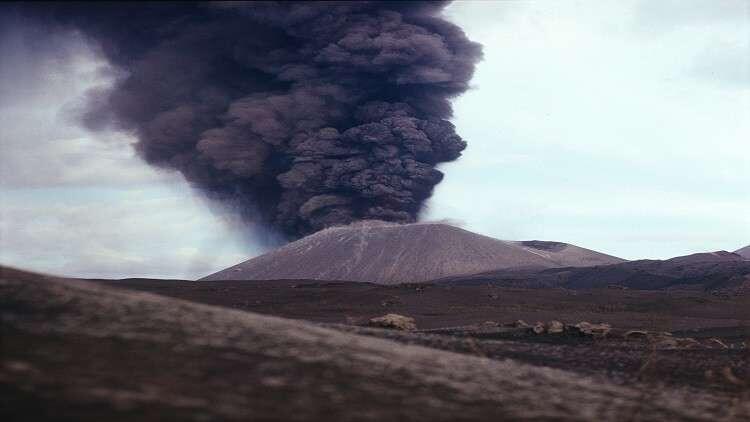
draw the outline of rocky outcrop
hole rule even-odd
[[[602,338],[607,336],[611,330],[611,325],[602,323],[596,324],[583,321],[575,324],[565,324],[556,320],[552,320],[546,323],[542,322],[538,322],[532,326],[528,326],[524,321],[516,321],[512,326],[532,332],[536,334],[565,335],[569,335],[591,337]]]
[[[598,324],[594,324],[587,322],[582,322],[572,325],[565,325],[565,331],[569,333],[585,336],[600,338],[605,337],[609,334],[611,330],[611,325],[603,323]]]
[[[649,339],[652,346],[657,349],[667,350],[686,349],[699,349],[704,347],[700,342],[693,338],[687,337],[675,337],[671,335],[665,335],[663,334],[650,337]]]
[[[369,326],[382,328],[402,330],[405,331],[412,331],[416,329],[416,325],[414,319],[406,316],[395,314],[388,314],[383,316],[370,319],[368,323]]]

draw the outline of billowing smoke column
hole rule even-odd
[[[35,14],[52,25],[77,28],[99,46],[103,54],[124,76],[109,90],[93,95],[84,121],[93,128],[109,124],[136,134],[138,153],[150,164],[180,171],[189,182],[213,199],[239,206],[247,219],[261,220],[293,239],[328,226],[366,219],[414,222],[426,199],[443,176],[434,166],[457,158],[466,145],[446,119],[452,114],[449,99],[465,91],[481,52],[480,45],[470,41],[458,27],[438,16],[445,2],[349,2],[315,3],[262,2],[242,4],[50,5],[34,7]]]

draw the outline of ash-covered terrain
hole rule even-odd
[[[610,332],[605,336],[588,336],[551,320],[539,330],[521,325],[493,323],[417,331],[400,331],[362,327],[357,324],[318,324],[197,303],[243,298],[235,289],[245,290],[245,299],[262,301],[268,293],[318,291],[328,298],[336,297],[337,285],[275,286],[269,282],[191,282],[147,280],[95,282],[56,278],[4,268],[0,274],[0,290],[3,343],[0,358],[0,416],[7,421],[192,420],[526,420],[715,420],[742,421],[750,417],[748,394],[748,351],[739,339],[687,339],[684,335],[653,332]],[[747,304],[739,297],[720,303],[705,304],[717,318]],[[177,292],[194,292],[190,301],[114,288],[116,286]],[[385,286],[349,282],[348,287],[411,290],[416,296],[434,289],[416,290],[415,286]],[[573,317],[571,301],[559,301],[554,310],[558,316]],[[447,303],[443,311],[459,316],[467,312]],[[538,295],[524,295],[525,306],[534,309]],[[610,294],[600,301],[616,300],[621,290],[604,290]],[[338,313],[323,301],[317,312]],[[470,285],[476,302],[485,292]],[[359,297],[372,297],[371,292],[360,292]],[[252,290],[267,287],[266,294]]]
[[[64,279],[0,267],[0,294],[3,343],[0,359],[0,416],[5,420],[330,420],[669,420],[742,421],[750,418],[750,295],[747,286],[750,262],[738,254],[720,251],[664,260],[627,261],[560,242],[497,240],[443,224],[362,224],[323,231],[224,272],[248,279],[161,280],[153,279],[93,280]]]
[[[746,259],[750,260],[750,245],[749,245],[734,251],[734,253],[743,257]]]
[[[351,225],[328,228],[263,255],[205,277],[204,281],[223,280],[313,279],[318,280],[359,281],[386,284],[427,281],[443,277],[465,275],[500,269],[536,269],[598,265],[623,262],[620,258],[560,242],[528,241],[504,241],[470,232],[447,224],[437,223],[422,223],[399,225],[375,221],[367,221]]]

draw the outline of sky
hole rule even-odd
[[[544,1],[460,1],[450,5],[444,14],[484,46],[484,61],[479,64],[470,91],[454,100],[456,130],[469,143],[462,158],[440,168],[447,175],[428,204],[423,220],[449,220],[469,230],[503,239],[542,239],[568,242],[629,259],[669,257],[710,250],[735,250],[750,243],[750,84],[750,2],[744,0]],[[127,134],[85,131],[75,121],[87,90],[112,83],[112,70],[75,34],[60,34],[58,38],[37,37],[33,25],[0,25],[0,244],[0,264],[70,276],[111,278],[132,277],[197,278],[264,252],[254,232],[248,233],[235,218],[209,205],[176,174],[147,166],[133,153]]]

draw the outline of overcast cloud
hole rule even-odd
[[[429,217],[460,216],[467,228],[502,238],[535,238],[567,241],[628,258],[661,258],[707,250],[733,250],[750,242],[750,114],[750,82],[748,60],[750,53],[750,20],[747,1],[559,1],[456,2],[448,10],[454,21],[465,28],[471,38],[485,44],[485,58],[474,81],[475,89],[457,100],[455,122],[470,146],[460,161],[444,167],[448,176],[431,202]]]
[[[485,57],[473,82],[475,88],[455,101],[457,130],[470,144],[460,160],[442,167],[447,177],[438,187],[425,218],[460,220],[467,229],[505,239],[541,239],[565,241],[627,258],[661,258],[707,250],[733,250],[750,243],[750,42],[750,3],[746,1],[460,1],[448,7],[448,16],[484,47]],[[149,168],[134,155],[125,134],[86,132],[74,123],[75,111],[86,90],[112,80],[107,67],[75,34],[62,34],[50,44],[39,45],[32,26],[1,24],[0,60],[0,263],[61,274],[94,277],[156,276],[161,277],[198,277],[262,252],[262,247],[238,223],[209,209],[178,175]]]
[[[177,174],[159,171],[142,163],[135,155],[127,135],[114,133],[89,133],[76,124],[75,113],[87,90],[111,81],[110,71],[76,34],[63,34],[40,45],[36,27],[11,19],[1,24],[0,53],[3,58],[0,67],[0,263],[58,274],[88,277],[123,277],[140,276],[190,278],[208,274],[216,269],[238,262],[260,251],[237,220],[209,209]]]

